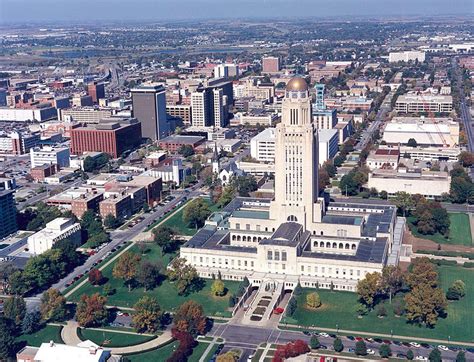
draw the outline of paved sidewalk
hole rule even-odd
[[[462,342],[450,340],[435,339],[418,337],[414,336],[397,335],[393,334],[394,335],[379,333],[363,332],[350,330],[327,328],[316,327],[308,326],[302,326],[290,324],[284,325],[280,324],[278,328],[281,329],[284,327],[294,328],[302,330],[314,330],[328,332],[339,333],[358,336],[357,335],[376,337],[380,337],[390,339],[410,340],[424,342],[430,342],[438,344],[445,344],[465,346],[474,347],[474,343],[470,342]]]
[[[213,347],[216,343],[216,338],[212,338],[214,339],[208,343],[210,344],[208,346],[201,357],[200,356],[199,362],[203,362],[205,361],[207,356]],[[201,343],[205,343],[205,341],[198,341]]]

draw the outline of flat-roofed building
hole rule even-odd
[[[393,169],[397,169],[400,157],[400,152],[398,148],[381,148],[370,152],[366,160],[367,165],[371,170],[385,168]]]
[[[262,72],[265,73],[275,73],[279,72],[281,68],[280,59],[279,57],[265,57],[263,58],[262,59]]]
[[[1,239],[17,231],[18,229],[16,218],[16,214],[17,212],[13,197],[14,191],[12,190],[6,190],[0,189],[0,239]]]
[[[339,150],[339,137],[338,130],[334,129],[322,129],[318,131],[318,139],[319,147],[318,151],[319,155],[319,165],[321,166],[325,162],[331,159],[336,155]]]
[[[395,105],[395,111],[403,113],[425,113],[429,112],[440,113],[448,113],[452,111],[453,107],[453,99],[451,95],[426,95],[408,94],[398,96]]]
[[[441,196],[450,192],[451,177],[448,172],[438,171],[408,170],[404,167],[399,167],[398,170],[386,169],[377,169],[370,172],[367,185],[368,188],[374,188],[378,191],[386,191],[390,197],[399,192],[406,192],[413,195],[418,194],[431,199]]]
[[[100,202],[99,207],[100,214],[104,219],[108,215],[114,216],[115,218],[126,219],[132,215],[132,199],[130,194],[123,192],[125,193],[114,193],[104,200]]]
[[[60,120],[69,122],[88,123],[99,123],[101,119],[108,118],[112,116],[112,110],[108,109],[93,107],[77,107],[73,108],[58,109],[58,112]]]
[[[338,120],[337,117],[337,112],[334,108],[333,110],[319,110],[313,111],[313,121],[318,129],[332,129],[336,125]]]
[[[421,51],[405,51],[401,52],[390,52],[389,55],[389,61],[390,63],[397,62],[406,62],[413,61],[424,62],[425,60],[425,52]]]
[[[184,125],[191,125],[192,123],[192,114],[191,105],[179,104],[167,104],[166,107],[166,111],[169,116],[179,119],[183,122]]]
[[[160,140],[159,144],[162,149],[171,152],[176,152],[183,146],[187,145],[195,148],[201,144],[205,141],[205,137],[198,136],[178,135],[172,135],[167,137]]]
[[[99,204],[104,198],[104,192],[96,187],[89,187],[79,186],[68,189],[61,193],[50,197],[45,201],[49,205],[54,205],[65,210],[69,210],[80,219],[85,211],[91,210],[95,212],[99,212]]]
[[[69,218],[64,218],[60,217],[53,220],[46,224],[45,228],[28,237],[28,250],[30,254],[37,255],[42,254],[53,247],[56,242],[66,239],[74,246],[79,246],[81,242],[81,225]]]
[[[57,147],[43,146],[42,148],[36,147],[30,149],[30,159],[32,168],[46,164],[54,164],[61,168],[65,167],[69,167],[70,161],[70,152],[69,147]]]
[[[275,128],[267,128],[252,138],[250,142],[250,151],[251,157],[260,162],[267,162],[274,163],[275,159]]]

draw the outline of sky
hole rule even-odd
[[[6,24],[11,23],[40,22],[79,22],[99,20],[163,21],[170,20],[245,18],[280,18],[358,16],[381,17],[455,15],[474,15],[474,0],[0,0],[0,23]]]

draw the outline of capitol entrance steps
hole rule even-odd
[[[246,310],[242,319],[242,324],[262,326],[268,324],[274,310],[279,304],[284,295],[284,282],[273,280],[267,280],[262,282],[257,292],[257,294],[253,299],[251,303]]]

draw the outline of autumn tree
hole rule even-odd
[[[88,274],[88,278],[89,282],[93,285],[100,285],[103,279],[103,276],[100,270],[95,268],[93,270],[92,268]]]
[[[153,230],[153,239],[156,244],[162,249],[163,253],[167,253],[173,250],[174,246],[174,240],[175,233],[174,229],[165,225],[163,225],[158,227]]]
[[[214,281],[213,282],[211,286],[211,290],[213,294],[214,295],[219,296],[223,296],[225,293],[225,286],[223,281],[218,279]]]
[[[361,301],[371,309],[374,305],[377,297],[380,293],[381,289],[381,274],[377,272],[367,273],[364,279],[359,280],[357,287],[357,292]]]
[[[414,286],[410,292],[404,298],[406,305],[406,315],[409,322],[421,324],[431,327],[435,325],[440,314],[444,313],[447,306],[447,302],[443,291],[439,288],[434,288],[427,283]]]
[[[159,305],[156,299],[152,297],[148,296],[144,296],[138,300],[138,302],[134,306],[135,312],[132,318],[133,325],[137,332],[141,333],[146,332],[154,333],[161,327],[163,314]]]
[[[94,327],[103,325],[107,321],[108,317],[108,312],[105,306],[108,298],[101,296],[98,292],[90,296],[86,295],[85,294],[81,296],[80,300],[77,304],[75,318],[79,324],[83,327]]]
[[[458,300],[465,296],[465,283],[461,280],[455,280],[451,286],[447,289],[446,295],[447,299],[452,300]]]
[[[43,293],[41,300],[40,310],[41,316],[44,321],[61,321],[65,319],[67,312],[66,304],[66,300],[64,296],[56,289],[51,288]]]
[[[313,292],[306,295],[306,304],[308,308],[310,308],[315,309],[320,307],[321,306],[321,302],[319,294],[315,292]]]
[[[192,266],[186,263],[186,259],[182,258],[175,258],[170,264],[167,273],[168,277],[171,281],[175,282],[178,292],[178,294],[182,295],[187,293],[192,286],[198,281],[199,277],[196,269]]]
[[[206,330],[206,317],[203,310],[202,306],[194,301],[191,300],[186,302],[181,305],[173,316],[174,326],[178,331],[187,332],[195,337],[200,334],[204,334]]]
[[[404,280],[402,271],[399,266],[386,265],[382,270],[381,281],[381,285],[384,293],[388,294],[390,303],[391,305],[392,300],[392,296],[400,290],[403,285]]]
[[[463,167],[471,167],[473,164],[474,166],[474,154],[465,150],[458,155],[458,159],[460,163],[461,163]]]
[[[3,312],[4,316],[12,321],[16,326],[20,326],[26,313],[26,303],[24,299],[20,296],[13,296],[15,297],[8,298],[4,301],[3,306]]]
[[[188,203],[183,212],[183,221],[187,224],[193,227],[197,228],[202,226],[211,213],[208,203],[201,198],[197,198]]]
[[[406,216],[407,212],[412,208],[414,207],[414,202],[412,197],[409,193],[401,191],[396,193],[395,196],[392,201],[393,201],[400,213],[404,216]]]
[[[426,284],[432,287],[436,287],[438,284],[438,274],[436,268],[433,263],[430,262],[429,258],[425,257],[420,258],[415,258],[412,262],[410,266],[409,272],[406,276],[406,280],[407,284],[411,289],[422,284]]]
[[[116,278],[123,279],[128,286],[129,293],[131,290],[132,283],[137,274],[137,271],[141,258],[139,255],[132,252],[127,251],[122,254],[118,259],[113,269],[113,276]]]
[[[155,263],[145,260],[140,263],[140,264],[135,277],[137,282],[144,287],[145,292],[150,289],[153,289],[160,281],[161,276],[160,272],[162,267],[159,263]]]

